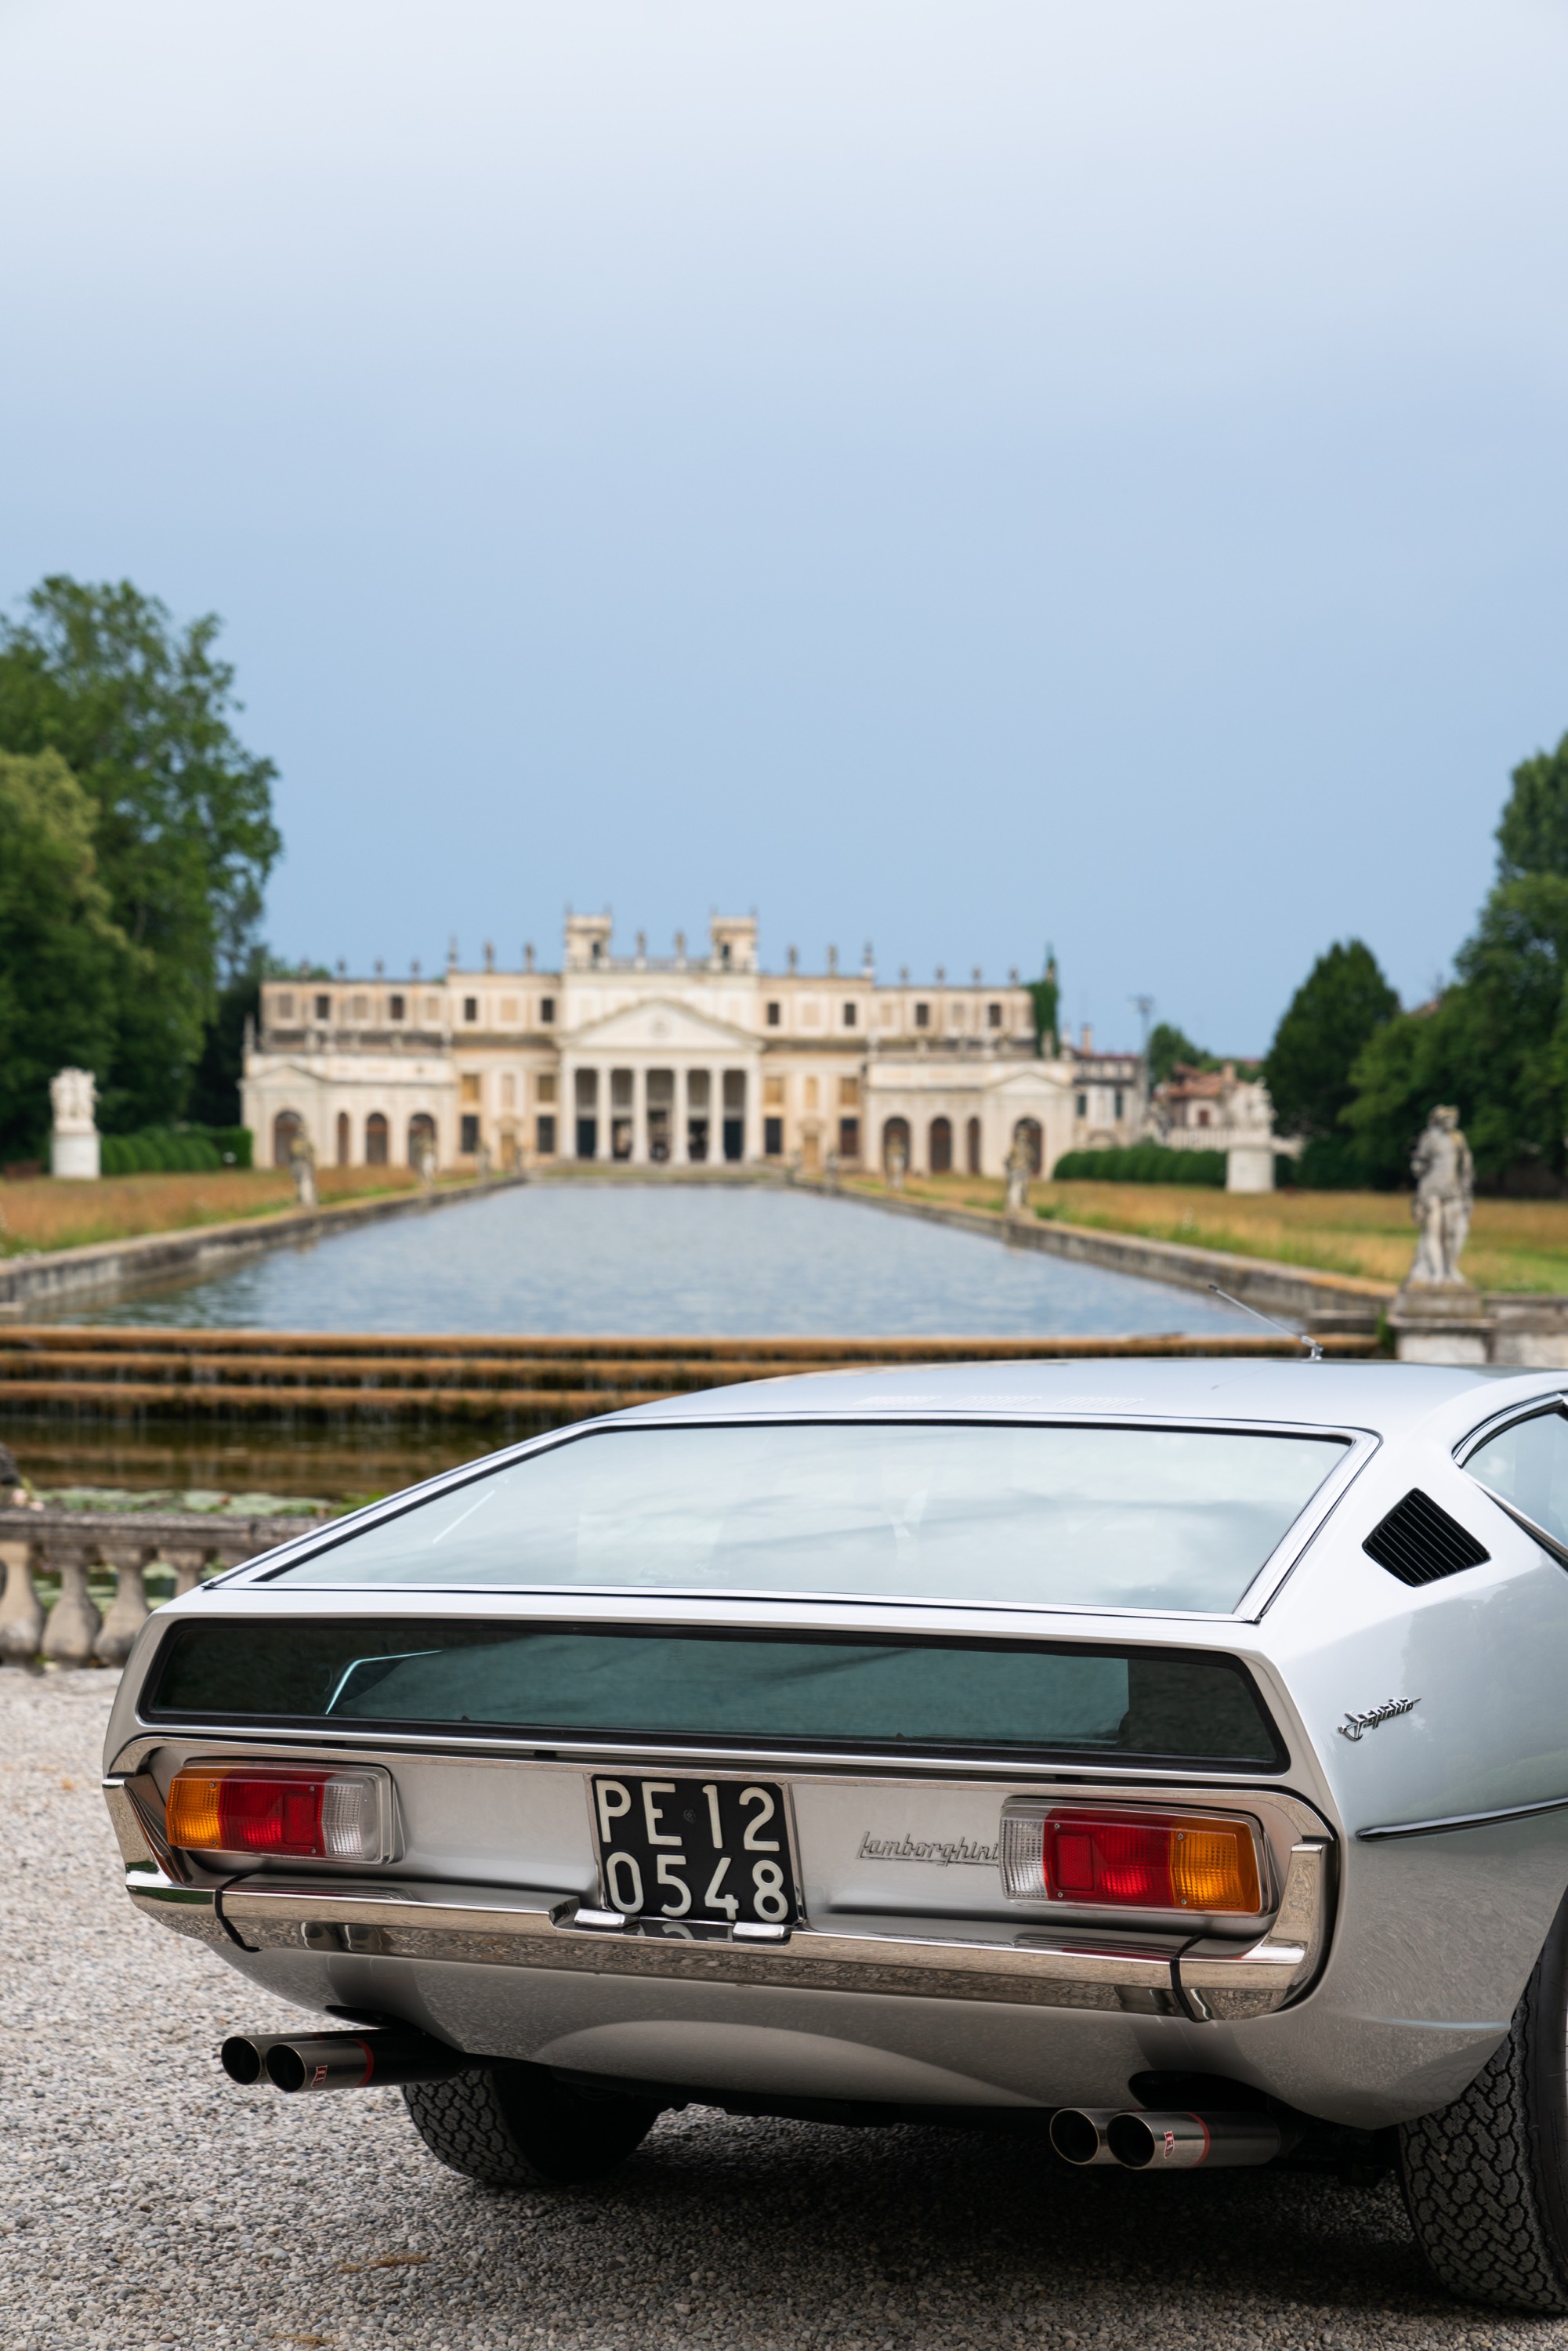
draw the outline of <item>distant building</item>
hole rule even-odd
[[[488,950],[478,972],[452,967],[436,978],[273,978],[263,986],[260,1028],[246,1048],[243,1109],[262,1164],[286,1165],[296,1134],[308,1134],[320,1165],[414,1164],[430,1144],[440,1166],[552,1165],[568,1160],[639,1165],[799,1163],[806,1171],[883,1165],[890,1146],[902,1143],[911,1172],[1000,1174],[1020,1134],[1043,1173],[1068,1149],[1135,1140],[1147,1114],[1141,1058],[1050,1041],[1046,1059],[1036,1053],[1030,994],[1012,974],[1007,985],[878,983],[869,951],[859,969],[802,973],[792,952],[783,975],[758,969],[755,919],[715,917],[706,956],[689,956],[679,935],[671,957],[612,954],[611,917],[569,915],[560,968],[498,971]]]

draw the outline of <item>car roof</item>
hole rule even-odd
[[[1350,1363],[1209,1356],[1183,1358],[1112,1358],[962,1363],[811,1374],[737,1384],[653,1403],[615,1417],[623,1422],[713,1420],[778,1414],[856,1418],[925,1413],[1161,1417],[1281,1422],[1359,1427],[1393,1437],[1414,1429],[1434,1415],[1472,1399],[1478,1423],[1519,1399],[1555,1392],[1568,1384],[1562,1374],[1364,1361]]]

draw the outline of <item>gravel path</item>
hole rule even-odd
[[[615,2351],[706,2344],[767,2351],[949,2351],[949,2346],[1521,2346],[1568,2351],[1568,2326],[1459,2310],[1428,2287],[1392,2189],[1355,2192],[1294,2175],[1256,2172],[1145,2181],[1111,2173],[1067,2174],[1015,2144],[931,2129],[865,2131],[727,2119],[706,2109],[667,2118],[606,2187],[545,2199],[477,2190],[423,2154],[395,2090],[299,2101],[227,2084],[214,2053],[226,2030],[297,2023],[198,1948],[141,1919],[120,1893],[117,1855],[96,1785],[110,1677],[0,1671],[0,1765],[6,1794],[0,2155],[9,2176],[0,2214],[0,2351],[47,2346],[412,2346],[433,2351]]]

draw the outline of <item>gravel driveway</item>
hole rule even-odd
[[[608,2186],[547,2198],[495,2195],[444,2171],[421,2149],[395,2089],[301,2100],[228,2085],[214,2056],[225,2031],[298,2023],[198,1948],[141,1919],[127,1903],[97,1782],[110,1676],[0,1670],[0,1763],[7,1793],[0,2157],[9,2173],[0,2217],[0,2346],[378,2346],[587,2351],[690,2344],[866,2351],[902,2346],[1300,2346],[1332,2351],[1384,2344],[1568,2346],[1568,2324],[1505,2320],[1457,2308],[1428,2288],[1392,2187],[1365,2192],[1265,2171],[1144,2180],[1113,2173],[1070,2174],[1019,2144],[925,2127],[868,2131],[730,2119],[707,2109],[668,2117]]]

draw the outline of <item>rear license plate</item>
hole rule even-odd
[[[799,1915],[783,1792],[776,1782],[619,1777],[592,1779],[591,1785],[603,1900],[610,1910],[653,1920],[793,1926]]]

